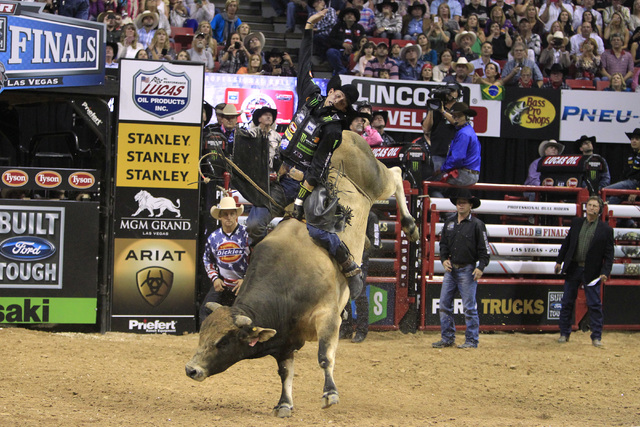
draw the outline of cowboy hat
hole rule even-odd
[[[342,21],[345,15],[349,13],[353,14],[355,17],[355,21],[359,23],[361,15],[359,10],[355,8],[343,8],[339,13],[339,20]]]
[[[245,36],[243,40],[243,43],[246,49],[249,50],[249,43],[251,39],[256,38],[260,41],[262,49],[263,48],[265,47],[265,37],[262,32],[252,32]]]
[[[222,114],[223,111],[227,104],[225,103],[218,103],[214,108],[216,114]]]
[[[102,12],[96,17],[97,22],[104,22],[107,16],[112,15],[116,16],[116,12],[115,12],[112,10],[108,10],[103,12]]]
[[[545,156],[545,151],[548,146],[555,146],[558,150],[558,154],[562,154],[565,148],[566,147],[562,144],[553,139],[549,140],[542,141],[539,145],[538,151],[541,158]]]
[[[562,40],[562,46],[566,46],[568,44],[569,40],[561,31],[557,31],[553,34],[549,34],[547,37],[547,40],[550,45],[554,39]]]
[[[475,69],[474,65],[468,62],[468,61],[465,56],[458,58],[458,61],[453,63],[455,68],[456,67],[459,65],[464,65],[467,69],[469,73],[472,73]]]
[[[406,55],[410,50],[414,50],[417,54],[417,57],[420,58],[422,54],[422,50],[421,50],[420,46],[409,43],[404,47],[402,49],[400,53],[400,57],[403,62],[406,62]]]
[[[388,111],[383,110],[379,110],[377,111],[373,111],[372,116],[373,119],[374,117],[379,115],[382,116],[385,122],[385,126],[388,122]]]
[[[273,123],[275,123],[277,116],[277,109],[269,108],[268,106],[264,106],[258,109],[257,109],[253,112],[252,121],[254,125],[258,126],[259,122],[259,118],[264,114],[267,113],[271,113],[273,118]]]
[[[210,209],[210,213],[213,218],[220,221],[220,215],[221,211],[226,210],[236,210],[237,215],[239,216],[243,213],[244,209],[244,205],[237,206],[235,198],[226,196],[228,197],[223,197],[220,201],[218,205],[214,206]]]
[[[567,70],[563,66],[558,63],[554,63],[550,68],[546,70],[548,75],[549,75],[556,72],[564,74],[562,75],[564,76],[567,72]]]
[[[107,42],[106,45],[112,47],[113,53],[114,62],[115,60],[118,56],[118,43],[111,42]]]
[[[207,101],[203,101],[203,110],[205,113],[205,124],[209,123],[213,115],[213,107]]]
[[[156,29],[158,27],[159,19],[158,15],[154,12],[147,10],[144,11],[144,12],[137,16],[135,20],[135,24],[136,28],[141,29],[143,25],[142,24],[145,18],[148,17],[154,18],[153,19],[152,29]]]
[[[464,199],[468,200],[471,204],[472,209],[478,208],[481,204],[480,199],[473,195],[471,193],[468,189],[459,189],[450,199],[451,203],[455,206],[458,199]]]
[[[347,103],[347,111],[351,109],[353,104],[357,101],[360,96],[359,92],[356,86],[352,84],[342,84],[340,77],[337,73],[331,78],[327,84],[327,95],[331,89],[336,90],[342,91],[344,93]]]
[[[467,116],[470,117],[475,117],[477,114],[477,112],[469,107],[466,103],[462,102],[458,102],[454,103],[450,110],[452,114],[455,113],[462,113]]]
[[[455,37],[455,42],[458,46],[462,43],[459,41],[463,38],[461,37],[469,36],[472,40],[471,45],[472,45],[476,42],[477,37],[475,33],[470,31],[460,31]]]
[[[242,112],[238,112],[233,104],[226,104],[224,108],[222,109],[221,114],[224,116],[239,116]]]
[[[407,9],[407,14],[410,15],[412,14],[412,10],[418,8],[422,10],[422,14],[420,15],[424,16],[426,12],[426,6],[418,1],[414,1],[411,6],[410,5]]]
[[[392,12],[395,13],[397,12],[399,6],[397,5],[399,4],[394,1],[389,0],[385,0],[382,2],[377,4],[376,7],[379,12],[382,13],[384,5],[385,6],[391,6],[392,8]]]
[[[365,112],[353,111],[349,114],[348,121],[349,125],[357,118],[365,118],[371,122],[372,120],[372,115]]]
[[[630,140],[633,137],[631,136],[640,137],[640,128],[635,128],[633,132],[625,132],[625,133]]]
[[[596,141],[596,137],[595,136],[591,136],[583,135],[576,141],[580,147],[584,142],[588,141],[595,145]]]
[[[269,52],[265,54],[265,61],[267,62],[273,57],[278,57],[282,59],[284,61],[283,53],[281,49],[274,47],[274,48],[269,51]]]

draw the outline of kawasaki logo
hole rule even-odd
[[[25,298],[22,304],[19,303],[6,305],[0,305],[0,322],[7,323],[45,323],[49,322],[49,299],[42,299],[40,304],[32,305],[32,300],[29,298]]]

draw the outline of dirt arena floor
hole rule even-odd
[[[269,358],[241,362],[223,373],[199,383],[187,378],[183,368],[197,346],[197,335],[173,336],[153,336],[118,333],[94,334],[44,332],[11,327],[0,329],[0,426],[301,426],[322,425],[351,426],[629,426],[640,425],[640,333],[604,333],[604,349],[592,348],[588,334],[575,332],[567,345],[558,345],[553,334],[483,334],[477,350],[433,349],[429,345],[439,337],[433,332],[404,335],[399,332],[371,333],[363,344],[340,343],[335,374],[341,400],[336,407],[320,409],[323,375],[316,362],[317,343],[308,343],[297,355],[294,388],[295,409],[292,417],[283,420],[272,417],[269,413],[279,398],[280,384],[274,360]]]

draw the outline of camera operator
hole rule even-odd
[[[236,74],[239,69],[247,66],[249,54],[241,40],[239,33],[233,33],[228,39],[224,49],[220,52],[219,59],[220,64],[219,73],[223,73]]]
[[[434,170],[440,170],[446,158],[449,149],[449,145],[456,132],[455,126],[443,116],[443,111],[446,113],[451,113],[451,108],[458,100],[462,95],[462,86],[457,83],[453,82],[440,87],[432,89],[430,93],[430,99],[427,103],[428,111],[427,115],[423,121],[422,126],[426,135],[430,133],[431,141],[431,152]]]

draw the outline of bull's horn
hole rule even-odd
[[[239,327],[248,326],[252,325],[252,321],[249,317],[242,315],[237,315],[234,320],[234,324]]]
[[[223,306],[222,305],[216,302],[209,302],[205,304],[205,307],[210,310],[211,314],[212,313],[219,308]]]

